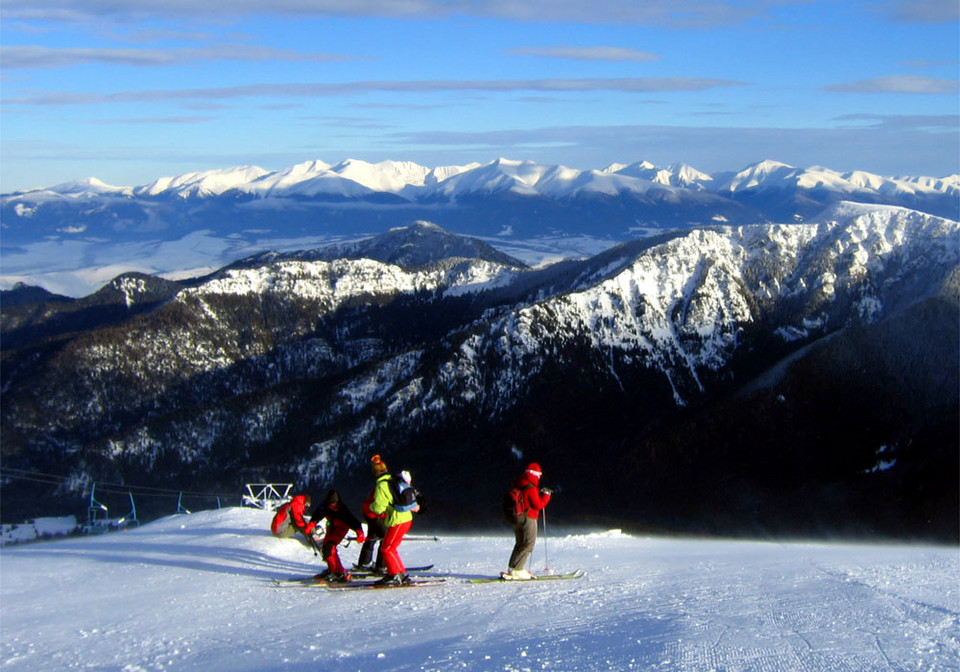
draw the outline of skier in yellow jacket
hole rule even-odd
[[[399,555],[398,550],[404,536],[412,526],[413,513],[419,511],[418,503],[408,510],[398,510],[391,485],[391,480],[395,478],[384,468],[383,473],[377,477],[373,501],[370,507],[371,512],[378,515],[386,513],[385,525],[387,530],[379,548],[386,566],[387,574],[379,583],[402,583],[409,582],[404,565]],[[383,462],[379,454],[370,459],[375,468]],[[400,477],[409,485],[411,480],[409,472],[403,472]]]

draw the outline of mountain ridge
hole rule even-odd
[[[418,221],[430,221],[455,234],[479,238],[534,266],[550,259],[586,256],[621,242],[666,231],[715,224],[741,225],[811,221],[833,204],[846,201],[904,207],[957,221],[960,217],[960,177],[885,177],[860,171],[842,173],[821,167],[803,169],[767,159],[737,172],[707,174],[677,162],[664,169],[646,161],[612,165],[598,171],[501,158],[491,162],[430,168],[410,162],[386,161],[376,164],[351,159],[333,165],[316,159],[275,171],[249,166],[188,173],[136,187],[114,187],[92,179],[20,193],[0,195],[2,285],[8,287],[22,281],[43,286],[50,291],[75,296],[94,290],[113,267],[180,278],[267,250],[295,252],[335,242],[353,242]]]
[[[483,259],[449,258],[407,267],[366,259],[317,260],[274,258],[219,271],[176,288],[170,297],[126,318],[2,352],[4,463],[44,470],[69,468],[77,488],[98,478],[121,479],[152,473],[158,486],[175,482],[222,488],[250,479],[361,489],[371,449],[416,468],[422,482],[438,484],[432,494],[444,520],[483,515],[481,502],[495,502],[496,474],[509,470],[517,453],[550,462],[557,478],[569,483],[562,507],[628,507],[631,478],[644,485],[644,502],[635,514],[673,528],[722,531],[724,516],[737,514],[742,530],[830,525],[829,493],[868,494],[875,511],[860,510],[851,522],[886,534],[950,535],[950,481],[936,486],[938,504],[916,501],[903,487],[947,470],[953,455],[945,431],[958,413],[953,399],[931,400],[922,381],[944,373],[959,320],[956,293],[960,223],[902,208],[842,203],[810,224],[713,225],[628,242],[590,258],[534,270]],[[859,363],[864,346],[813,358],[829,342],[848,344],[860,330],[887,324],[886,347]],[[779,378],[719,413],[723,401],[789,356],[819,341]],[[833,389],[856,393],[860,434],[843,428],[843,402]],[[902,346],[908,310],[929,315],[921,341]],[[689,422],[725,438],[714,455],[683,432]],[[931,527],[882,496],[884,483],[937,523]],[[710,471],[722,468],[741,490],[726,502]],[[879,461],[880,446],[899,466],[864,477]],[[791,513],[791,498],[804,491],[813,508]],[[734,440],[743,427],[762,427],[763,439]],[[614,489],[608,504],[589,502],[595,488]],[[781,452],[758,452],[771,436],[784,443]],[[118,305],[138,305],[119,290],[109,294]],[[697,491],[710,494],[708,508],[694,507]],[[16,488],[4,487],[5,505],[16,506]],[[799,459],[812,450],[819,456],[816,470]],[[915,351],[918,364],[907,366],[895,358]],[[747,502],[763,500],[764,511],[740,510]],[[443,469],[451,460],[471,465],[467,471]],[[783,482],[783,498],[768,490],[771,481]],[[798,437],[777,430],[773,416]],[[584,454],[591,458],[590,474],[583,474]],[[893,384],[887,370],[908,377]],[[956,390],[946,378],[935,389]]]
[[[700,188],[711,182],[717,182],[716,177],[679,162],[662,169],[646,161],[611,165],[602,170],[582,170],[559,165],[538,164],[532,161],[500,158],[485,164],[428,167],[407,161],[385,161],[374,164],[355,159],[347,159],[335,165],[313,160],[273,172],[256,166],[237,166],[159,178],[150,184],[138,186],[113,186],[91,177],[49,187],[42,187],[0,195],[8,198],[39,194],[115,193],[126,195],[158,196],[164,194],[206,197],[220,195],[234,189],[253,194],[277,194],[279,185],[295,186],[320,178],[331,180],[340,178],[372,192],[387,192],[399,195],[413,187],[429,188],[463,175],[485,170],[491,177],[478,179],[482,174],[471,175],[473,186],[464,191],[493,191],[498,186],[534,188],[541,178],[552,172],[565,172],[588,183],[591,177],[616,175],[665,187],[696,185]],[[905,189],[912,183],[916,189],[960,195],[960,175],[939,176],[883,176],[860,170],[840,172],[821,166],[800,168],[774,160],[765,159],[738,171],[718,173],[731,176],[713,187],[718,191],[735,191],[763,186],[776,187],[786,183],[803,184],[806,188],[832,183],[848,190]],[[651,187],[624,180],[626,190],[645,190]],[[342,195],[362,195],[366,193],[354,187],[344,191]],[[298,187],[288,194],[310,193],[311,189],[302,190]]]

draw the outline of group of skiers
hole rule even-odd
[[[363,544],[355,567],[384,576],[377,582],[384,584],[402,584],[410,581],[399,553],[399,545],[412,526],[413,516],[420,508],[409,471],[393,476],[380,455],[374,455],[370,461],[375,483],[362,505],[362,514],[368,530],[365,534],[360,520],[352,514],[336,490],[330,488],[321,504],[314,509],[311,496],[305,493],[296,495],[277,510],[271,524],[271,531],[276,537],[289,538],[299,532],[309,546],[319,551],[328,568],[318,577],[330,582],[351,581],[351,574],[343,566],[337,550],[349,531],[355,531],[357,543]],[[507,571],[500,573],[503,580],[529,580],[535,578],[525,567],[535,547],[539,512],[549,504],[552,493],[550,489],[539,487],[542,472],[539,463],[530,463],[511,486],[516,516],[508,516],[513,526],[515,542]],[[324,519],[326,523],[324,534],[319,534],[319,526]],[[374,548],[379,540],[379,551],[374,559]]]

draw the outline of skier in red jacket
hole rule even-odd
[[[550,500],[552,492],[546,488],[540,489],[539,484],[542,473],[539,463],[530,463],[513,484],[522,491],[526,515],[514,525],[515,543],[509,562],[509,570],[500,574],[502,579],[509,580],[529,580],[536,577],[524,568],[534,549],[536,541],[538,520],[541,510],[546,507]]]
[[[271,523],[271,532],[276,536],[282,538],[293,538],[298,531],[304,536],[303,542],[313,549],[314,545],[310,536],[316,527],[314,523],[306,521],[305,516],[310,511],[312,504],[311,495],[303,493],[294,495],[291,500],[278,509]]]
[[[319,576],[329,581],[349,581],[351,577],[344,569],[338,554],[337,547],[351,529],[356,531],[356,541],[361,544],[365,542],[365,536],[360,522],[348,509],[336,490],[331,489],[327,492],[322,507],[318,507],[311,517],[311,525],[318,526],[323,519],[327,520],[326,532],[322,541],[321,554],[327,565],[327,570]]]

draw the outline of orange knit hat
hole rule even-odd
[[[389,471],[387,466],[378,453],[371,458],[371,464],[375,475],[379,475]]]

